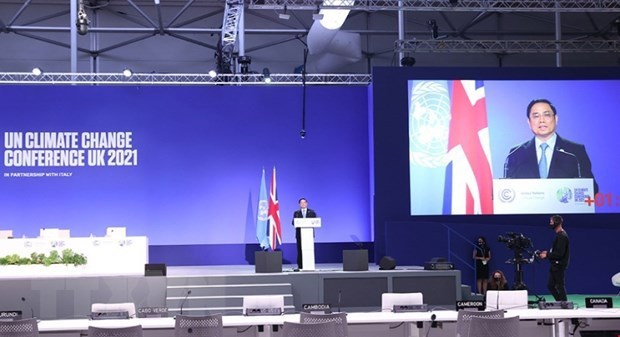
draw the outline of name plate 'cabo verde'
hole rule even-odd
[[[137,309],[136,313],[138,318],[151,318],[168,317],[168,308],[166,307],[141,307]]]

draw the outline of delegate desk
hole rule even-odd
[[[2,266],[2,278],[22,278],[80,276],[129,275],[144,275],[144,266],[148,261],[148,238],[144,236],[138,237],[86,237],[64,238],[23,238],[2,240],[0,244],[0,256],[16,254],[22,257],[29,257],[33,253],[44,253],[48,256],[51,251],[56,250],[61,256],[64,249],[70,249],[75,253],[84,254],[88,260],[86,265],[76,267],[72,266],[54,265],[48,267],[41,265],[9,266]]]
[[[86,319],[41,321],[38,326],[42,335],[74,336],[85,335],[89,325],[103,327],[119,327],[135,325],[141,325],[145,331],[145,336],[169,336],[174,328],[174,318],[140,318],[125,320],[115,320],[91,321]],[[544,335],[557,337],[568,336],[568,324],[571,318],[612,319],[620,321],[620,309],[591,309],[557,310],[522,309],[524,310],[508,310],[505,317],[519,316],[522,321],[547,319],[553,322],[553,326],[544,326],[539,329],[546,330]],[[424,330],[434,314],[436,322],[451,323],[456,322],[458,314],[456,311],[435,311],[430,312],[395,313],[385,312],[351,313],[347,314],[347,320],[350,327],[358,325],[399,324],[403,322],[407,323],[426,322]],[[282,325],[285,321],[294,322],[299,322],[299,314],[287,314],[280,316],[223,316],[223,324],[225,328],[241,328],[255,326],[268,326],[264,333],[255,334],[268,336],[274,334],[269,327],[275,325]],[[433,336],[443,335],[440,331],[431,331]],[[255,333],[256,329],[249,333]],[[350,337],[356,337],[352,333]]]

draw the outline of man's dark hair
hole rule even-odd
[[[533,105],[537,104],[538,103],[544,103],[549,104],[552,110],[554,115],[557,115],[557,111],[554,105],[547,99],[538,98],[540,99],[535,99],[530,102],[527,107],[526,114],[526,115],[529,120],[530,115],[530,111]]]
[[[554,225],[554,227],[556,227],[563,224],[563,218],[559,215],[553,215],[551,218],[552,221]]]
[[[307,203],[307,199],[302,197],[302,199],[301,197],[298,201],[298,203],[301,203],[301,201],[306,201]]]

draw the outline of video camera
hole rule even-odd
[[[533,247],[533,244],[531,239],[527,237],[520,233],[511,232],[507,232],[505,236],[500,235],[498,238],[498,242],[502,242],[506,244],[509,249],[518,251]]]

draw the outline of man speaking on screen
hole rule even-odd
[[[527,178],[531,179],[564,178],[593,178],[594,193],[598,193],[598,185],[592,172],[591,162],[588,156],[584,145],[573,142],[559,136],[556,132],[558,121],[557,109],[548,99],[535,99],[529,103],[526,111],[528,124],[534,134],[534,138],[511,149],[505,161],[505,171],[504,178]]]

